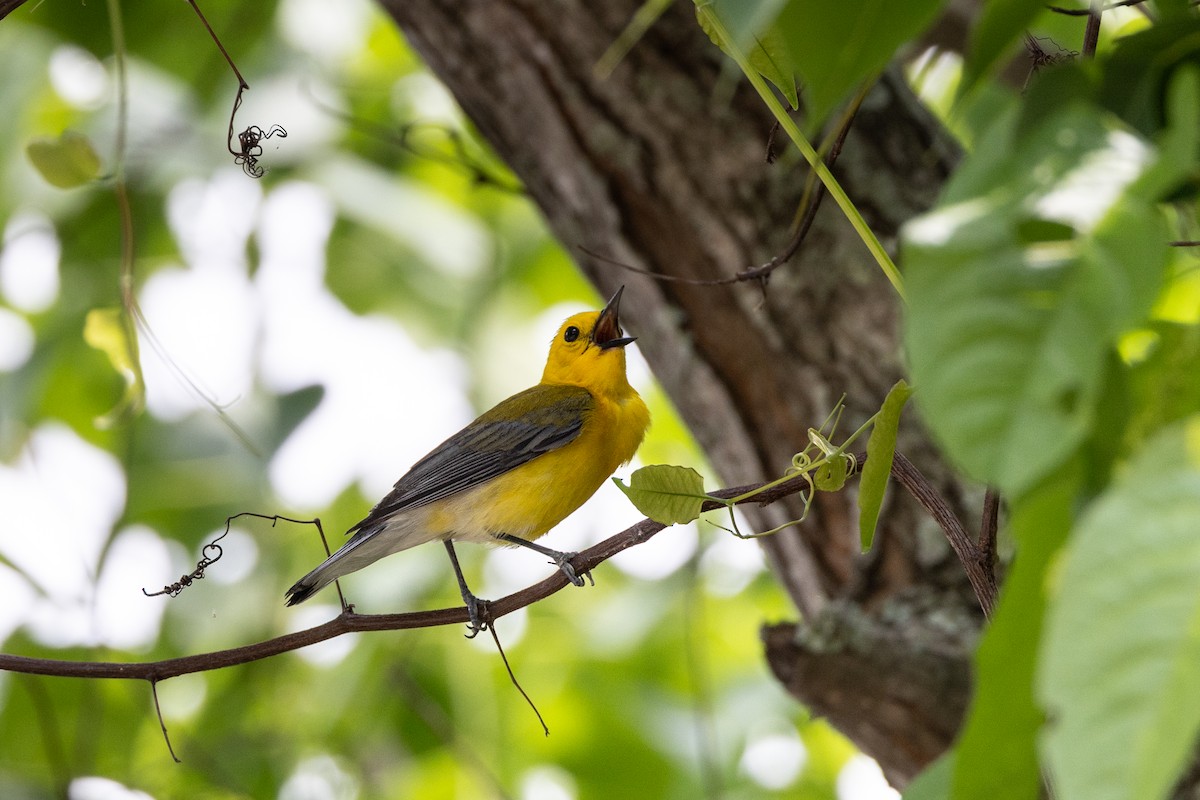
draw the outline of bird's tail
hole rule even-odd
[[[292,606],[304,601],[337,579],[362,568],[384,556],[421,543],[420,539],[391,535],[385,524],[375,528],[359,530],[345,545],[289,588],[285,594],[287,606]]]
[[[293,606],[304,601],[339,577],[341,573],[336,573],[332,567],[336,564],[331,564],[332,558],[317,567],[299,580],[287,590],[285,594],[287,606]]]
[[[369,541],[368,537],[351,540],[289,588],[285,594],[287,606],[293,606],[304,601],[337,579],[361,568],[375,559],[362,557],[364,548],[360,547]]]

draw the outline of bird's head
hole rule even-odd
[[[619,319],[619,304],[623,290],[621,286],[602,310],[576,314],[564,321],[551,344],[542,382],[582,386],[596,392],[618,392],[628,387],[625,372],[625,346],[634,341],[634,337],[624,336]]]

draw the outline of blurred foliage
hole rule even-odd
[[[1144,3],[1136,11],[1092,2],[1065,8],[1021,0],[987,2],[961,55],[927,51],[911,75],[967,151],[932,210],[906,224],[900,243],[907,297],[904,338],[916,406],[944,453],[966,476],[997,490],[1004,499],[1017,554],[998,607],[977,649],[973,704],[958,743],[911,786],[908,797],[973,799],[1057,797],[1061,800],[1154,800],[1171,796],[1182,773],[1190,776],[1200,732],[1200,679],[1195,670],[1200,588],[1196,524],[1200,514],[1200,365],[1196,246],[1200,134],[1200,12],[1180,0]],[[824,12],[804,0],[755,0],[737,6],[706,3],[727,26],[752,18],[773,47],[782,29],[784,51],[806,54],[838,79],[823,78],[797,58],[802,94],[820,116],[883,62],[879,59],[917,31],[886,23],[883,4],[862,3],[873,15]],[[824,16],[862,31],[834,37]],[[916,26],[931,4],[918,4],[903,22]],[[763,68],[738,62],[749,78]],[[1099,35],[1084,45],[1085,23]]]
[[[235,166],[224,141],[237,81],[188,5],[125,7],[130,116],[126,153],[115,152],[117,101],[112,37],[106,4],[28,3],[0,23],[7,77],[0,84],[0,230],[0,312],[32,335],[30,352],[0,372],[0,485],[17,493],[16,464],[52,469],[44,437],[61,435],[110,455],[116,468],[98,540],[85,546],[36,521],[70,514],[100,473],[70,473],[49,482],[59,493],[0,532],[0,594],[14,615],[0,621],[3,652],[79,660],[152,660],[245,644],[321,621],[335,613],[333,593],[309,607],[284,609],[282,590],[317,561],[321,549],[310,527],[242,520],[205,578],[174,599],[141,597],[190,570],[227,515],[247,510],[322,518],[333,541],[377,499],[358,470],[346,472],[328,500],[288,504],[279,494],[277,469],[297,461],[280,448],[332,401],[336,386],[272,378],[266,317],[295,303],[310,276],[299,268],[306,257],[327,265],[319,302],[350,319],[395,323],[436,360],[364,362],[347,349],[344,359],[368,377],[377,372],[407,376],[388,424],[423,430],[412,403],[435,384],[451,385],[477,409],[538,378],[552,306],[598,302],[520,190],[382,15],[368,3],[205,3],[204,12],[250,85],[235,127],[284,125],[288,138],[263,141],[265,177],[255,183]],[[661,577],[640,578],[607,564],[587,591],[564,592],[499,625],[514,670],[550,725],[546,739],[488,641],[466,642],[456,628],[356,636],[250,665],[160,683],[161,711],[182,764],[171,763],[147,686],[139,682],[62,680],[0,674],[0,798],[83,796],[82,777],[101,777],[159,798],[433,797],[726,798],[830,798],[852,747],[788,698],[767,673],[756,632],[761,622],[795,614],[747,544],[705,527],[691,557],[671,555]],[[112,177],[122,156],[130,195],[137,295],[216,268],[227,295],[187,295],[178,312],[198,321],[185,339],[140,336],[141,363],[154,365],[146,413],[107,428],[96,424],[129,390],[108,356],[83,339],[90,313],[119,306],[120,217]],[[360,611],[389,612],[459,604],[442,554],[427,547],[378,565],[347,583]],[[271,265],[273,213],[299,186],[333,210],[323,253],[289,252],[283,270]],[[49,186],[25,156],[30,142],[57,139],[66,131],[99,154],[101,178],[69,191]],[[217,347],[252,309],[244,386],[218,392],[180,344]],[[663,395],[642,373],[639,381],[656,419],[642,460],[703,465],[701,457]],[[774,737],[796,762],[771,789],[746,766],[754,745]],[[50,242],[56,286],[37,298],[23,276],[45,252],[22,249],[37,237]],[[607,485],[610,509],[580,524],[594,540],[638,517]],[[463,549],[469,575],[481,589],[496,581],[481,553]],[[285,234],[307,243],[312,221],[283,219]],[[533,582],[547,571],[535,558],[524,560],[522,581]],[[686,546],[690,533],[660,533],[665,550]],[[424,451],[391,457],[395,478]],[[154,398],[169,390],[191,399],[181,408]],[[245,434],[251,449],[216,415],[219,406]],[[448,368],[450,377],[417,373],[432,363]],[[301,474],[326,472],[323,462],[298,466]],[[151,627],[131,633],[134,616]]]

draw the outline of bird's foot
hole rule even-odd
[[[582,587],[585,583],[583,576],[586,576],[593,586],[595,585],[590,570],[578,573],[571,561],[579,554],[575,552],[566,552],[558,551],[506,533],[493,534],[499,539],[507,543],[528,548],[550,558],[552,563],[556,565],[568,580],[575,586]]]
[[[481,632],[491,627],[493,620],[490,601],[478,598],[472,594],[466,592],[464,599],[469,615],[468,632],[464,638],[473,639]]]
[[[579,554],[575,552],[559,552],[552,555],[554,565],[557,565],[567,579],[575,586],[580,587],[585,585],[584,577],[586,577],[594,587],[595,583],[590,570],[586,571],[581,574],[577,572],[572,562],[573,558]]]

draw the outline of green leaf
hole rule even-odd
[[[1073,506],[1082,478],[1082,468],[1077,461],[1031,491],[1011,508],[1010,529],[1016,544],[1016,558],[1002,590],[992,622],[985,631],[975,656],[976,688],[956,750],[953,797],[957,800],[1038,800],[1042,786],[1036,750],[1036,738],[1044,717],[1034,698],[1034,679],[1045,614],[1046,574],[1070,530]]]
[[[939,208],[905,227],[903,249],[910,294],[906,341],[922,416],[953,458],[975,478],[1000,488],[1010,499],[1017,497],[1067,458],[1094,429],[1097,405],[1103,391],[1106,358],[1123,332],[1143,322],[1161,286],[1169,254],[1165,219],[1149,199],[1138,195],[1136,180],[1155,164],[1154,150],[1085,103],[1059,103],[1058,110],[1036,124],[1018,125],[1015,110],[999,122],[952,179]],[[1062,231],[1046,221],[1072,227],[1073,237],[1061,239]]]
[[[924,769],[906,788],[901,800],[950,800],[951,780],[954,771],[955,757],[954,751],[950,750]]]
[[[1037,687],[1051,721],[1042,742],[1060,800],[1150,800],[1167,797],[1178,775],[1191,756],[1200,726],[1200,553],[1200,416],[1195,416],[1153,437],[1116,481],[1082,516],[1065,554],[1057,587],[1053,587]]]
[[[101,162],[88,137],[76,131],[67,130],[58,138],[39,137],[29,142],[26,151],[31,163],[48,183],[62,189],[76,188],[93,180],[100,174]]]
[[[705,498],[702,476],[692,468],[668,465],[651,465],[639,469],[630,475],[630,482],[627,487],[618,477],[613,479],[638,510],[649,518],[666,525],[689,522],[698,518]]]
[[[867,446],[867,459],[863,466],[858,495],[860,538],[861,550],[866,553],[871,548],[894,457],[900,414],[911,393],[911,389],[905,381],[899,380],[889,391],[874,422]]]
[[[1166,117],[1167,88],[1174,73],[1182,67],[1200,65],[1200,19],[1188,17],[1164,21],[1120,40],[1109,58],[1105,58],[1099,92],[1102,103],[1149,137],[1163,127]],[[1194,93],[1190,100],[1194,104],[1197,98]]]
[[[770,28],[754,38],[754,44],[746,53],[751,65],[765,78],[773,83],[782,93],[793,110],[799,109],[799,99],[795,77],[796,69],[784,38],[776,28]]]
[[[781,91],[793,109],[798,109],[799,103],[795,77],[795,68],[787,43],[772,22],[785,0],[756,0],[752,2],[732,2],[728,0],[715,0],[707,3],[697,2],[697,6],[706,5],[717,15],[746,55],[752,67]],[[697,18],[701,28],[713,43],[729,56],[731,54],[728,46],[708,22],[705,15],[698,13]]]
[[[943,4],[943,0],[910,0],[900,3],[889,0],[846,0],[836,3],[825,0],[790,0],[781,12],[776,24],[782,34],[803,84],[809,123],[815,128],[843,101],[865,81],[874,79],[890,61],[898,47],[920,33],[932,22]]]
[[[1154,338],[1147,356],[1133,366],[1130,372],[1135,413],[1128,425],[1128,435],[1133,442],[1149,437],[1155,430],[1165,425],[1200,412],[1200,326],[1158,322],[1151,329]]]
[[[120,307],[92,309],[87,315],[83,335],[87,344],[105,354],[125,382],[125,389],[121,398],[111,411],[95,421],[99,427],[106,428],[130,418],[140,412],[144,406],[145,390],[138,352],[137,340],[131,324]]]
[[[1045,8],[1044,0],[992,0],[982,5],[982,14],[973,29],[960,87],[960,95],[965,94],[1010,50],[1014,42],[1024,35],[1026,29],[1038,13]]]

